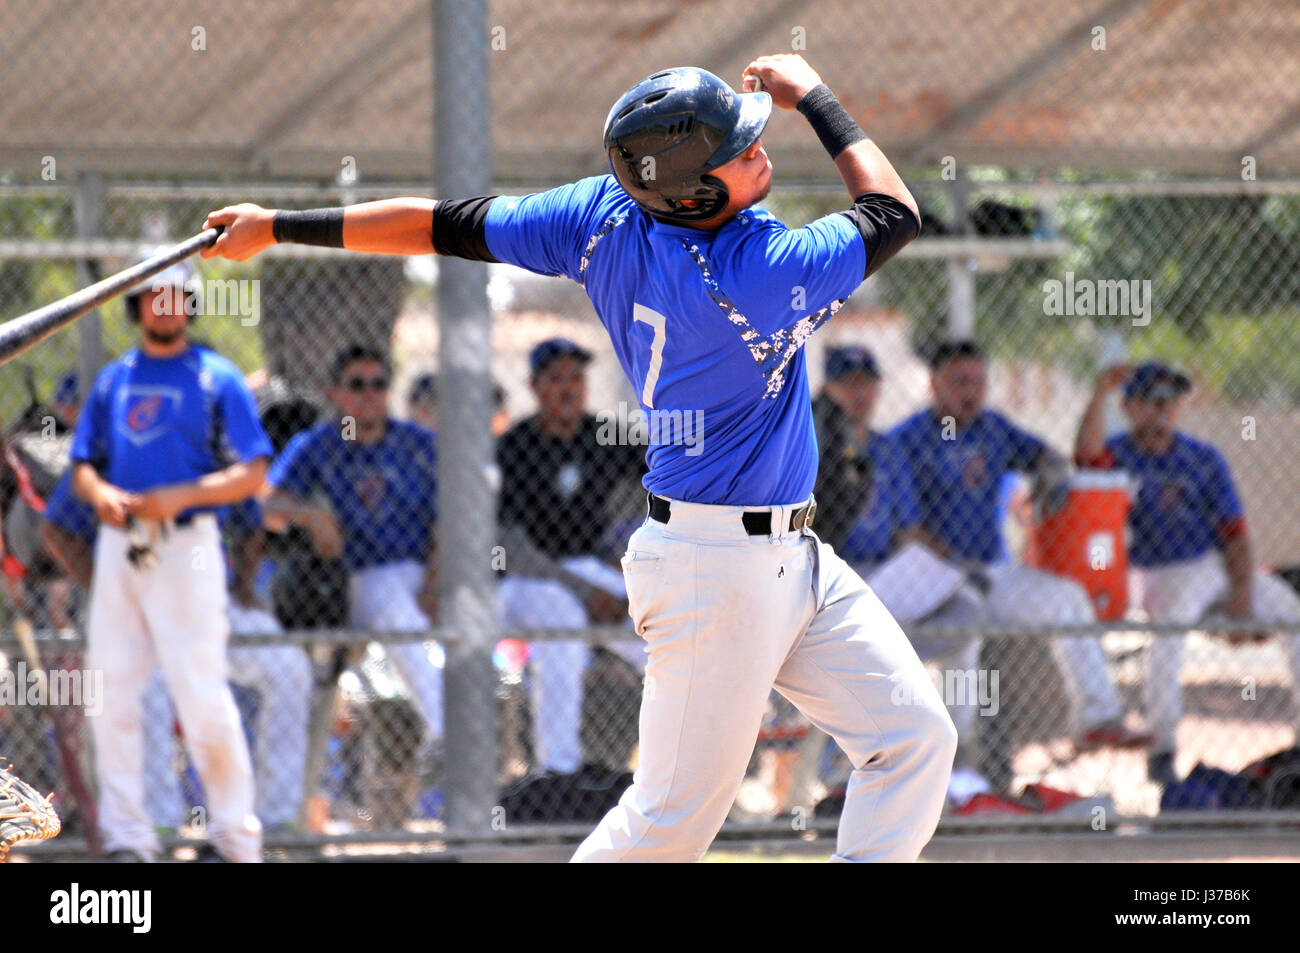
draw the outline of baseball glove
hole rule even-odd
[[[12,845],[19,842],[49,839],[59,834],[61,827],[60,819],[51,804],[48,796],[43,797],[34,789],[15,775],[4,763],[0,763],[0,862],[4,862]]]

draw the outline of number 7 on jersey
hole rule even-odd
[[[666,316],[640,304],[634,304],[633,317],[635,321],[646,323],[654,329],[654,335],[651,345],[651,356],[642,391],[642,403],[648,408],[654,408],[653,398],[654,390],[661,370],[663,350],[666,342]]]

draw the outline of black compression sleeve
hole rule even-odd
[[[273,218],[273,236],[277,242],[282,242],[343,248],[343,225],[344,209],[339,207],[301,211],[277,211]]]
[[[437,200],[434,205],[432,227],[432,243],[436,254],[488,262],[498,261],[489,250],[485,235],[487,211],[496,196],[482,196],[461,200]]]
[[[833,160],[850,145],[868,137],[848,113],[825,84],[819,84],[803,96],[796,105],[797,110],[806,117]]]
[[[877,270],[920,233],[920,223],[913,211],[895,197],[881,193],[865,193],[855,199],[853,207],[841,213],[853,222],[862,236],[866,252],[864,279]]]

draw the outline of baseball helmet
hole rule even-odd
[[[171,288],[181,288],[186,294],[186,308],[191,320],[202,310],[202,283],[193,267],[186,261],[182,261],[132,287],[123,297],[128,317],[134,324],[141,320],[140,299],[146,292]],[[142,250],[133,260],[132,264],[139,264],[165,248]]]
[[[680,67],[653,74],[630,89],[614,105],[605,122],[604,143],[614,177],[638,206],[657,219],[681,223],[706,220],[724,211],[730,197],[724,183],[708,173],[745,152],[763,132],[771,113],[772,99],[766,92],[738,93],[714,74],[696,67]],[[684,200],[698,201],[697,207],[685,207]]]

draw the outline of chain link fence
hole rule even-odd
[[[1287,816],[1300,806],[1300,535],[1294,475],[1300,467],[1300,363],[1292,330],[1300,313],[1300,179],[1123,171],[1088,176],[1068,167],[976,164],[921,148],[898,157],[923,210],[924,235],[860,289],[805,349],[821,452],[816,530],[873,585],[929,666],[961,735],[943,831],[1123,823]],[[582,836],[617,799],[635,770],[645,648],[631,627],[618,557],[645,515],[644,448],[654,435],[579,287],[499,265],[388,258],[281,245],[247,263],[195,260],[192,337],[230,359],[243,375],[276,454],[257,506],[230,507],[221,520],[228,588],[229,680],[251,758],[257,811],[270,845]],[[104,784],[87,726],[112,688],[82,655],[97,521],[74,505],[49,511],[94,373],[139,342],[121,298],[10,363],[0,377],[5,561],[0,666],[0,750],[38,787],[54,791],[69,835],[86,834],[85,800]],[[96,169],[66,181],[15,167],[0,186],[0,314],[14,317],[123,267],[144,249],[191,235],[209,210],[236,201],[305,209],[435,191],[424,182],[345,173],[340,180],[123,176]],[[729,825],[742,831],[833,827],[849,767],[834,745],[775,693]],[[163,678],[154,676],[142,694],[144,805],[165,846],[187,844],[205,825],[207,797]],[[768,207],[793,225],[846,206],[846,196],[825,179],[782,185],[780,162]],[[439,194],[511,191],[438,136]],[[483,19],[446,28],[519,43],[513,7],[492,5]],[[443,129],[465,126],[486,103],[437,98]],[[517,116],[528,96],[497,86],[491,108]],[[17,636],[30,626],[49,680],[42,682]],[[678,432],[708,450],[708,428]]]

